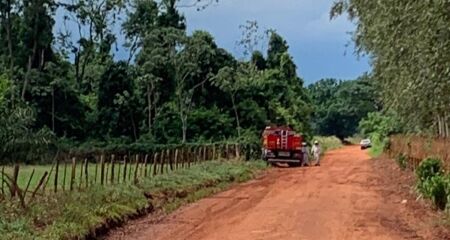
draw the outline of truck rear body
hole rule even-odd
[[[277,163],[275,162],[284,163],[301,164],[302,160],[302,145],[303,139],[301,135],[296,133],[291,129],[287,127],[266,127],[263,133],[263,158],[267,161],[271,163]]]

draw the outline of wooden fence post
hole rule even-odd
[[[62,190],[65,191],[66,189],[66,183],[67,167],[67,159],[65,159],[64,162],[64,172],[63,179]]]
[[[157,174],[157,169],[158,161],[159,153],[155,153],[153,160],[153,176],[156,176]]]
[[[76,170],[76,159],[74,156],[72,159],[72,168],[71,172],[70,187],[70,191],[73,191],[73,186],[75,178]]]
[[[54,181],[54,192],[57,193],[58,187],[58,183],[59,167],[59,159],[56,159],[56,167]]]
[[[186,152],[186,147],[182,147],[180,151],[181,151],[180,154],[181,168],[185,168]]]
[[[18,181],[19,170],[20,168],[18,164],[16,164],[14,165],[12,181],[10,188],[11,196],[11,198],[14,198],[18,192],[18,185],[17,181]]]
[[[139,154],[136,154],[135,159],[136,165],[135,163],[134,178],[134,184],[137,184],[138,182],[138,175],[137,177],[139,166]]]
[[[179,149],[177,149],[179,148],[175,149],[174,157],[175,169],[178,170],[178,166],[179,168],[178,163],[178,159]]]
[[[98,161],[98,157],[96,157],[95,168],[94,185],[95,184],[97,183],[98,173],[98,167],[99,163]]]
[[[102,153],[100,160],[100,183],[103,187],[104,183],[104,176],[105,170],[104,157]]]
[[[226,143],[225,148],[225,159],[228,160],[229,160],[229,145],[230,144]]]
[[[32,180],[35,173],[35,169],[33,169],[29,179],[26,187],[24,191],[23,199],[25,199],[27,193],[30,186]]]
[[[128,158],[128,155],[125,155],[124,158],[124,164],[123,179],[123,183],[127,182],[126,181],[127,171]]]
[[[197,154],[198,150],[198,147],[193,147],[193,149],[191,153],[192,157],[192,163],[195,164],[197,163],[198,159],[198,152]]]
[[[131,181],[132,169],[133,165],[132,167],[133,163],[132,156],[130,156],[130,162],[129,160],[130,165],[128,169],[129,169],[127,175],[128,173],[128,181]]]
[[[110,162],[111,168],[110,183],[113,184],[114,184],[115,172],[115,156],[113,153],[111,156],[111,164]]]
[[[207,146],[203,146],[203,161],[207,161]]]
[[[146,178],[148,174],[148,162],[149,154],[147,154],[145,155],[144,166],[144,177]]]
[[[174,151],[169,149],[167,150],[168,152],[169,165],[170,171],[173,171],[174,169],[173,162],[174,164]]]
[[[193,160],[193,147],[189,147],[187,148],[186,157],[186,164],[187,168],[190,168],[192,160]]]
[[[33,192],[31,197],[29,201],[29,203],[33,200],[38,191],[44,183],[44,182],[48,175],[48,173],[49,172],[45,171],[43,176],[41,178],[38,184]]]
[[[89,163],[87,157],[85,160],[84,166],[85,164],[85,170],[84,168],[85,174],[85,185],[87,189],[89,186],[89,178],[88,173]]]
[[[187,155],[186,153],[187,159],[186,157],[187,164],[187,168],[190,168],[191,166],[191,165],[193,158],[193,147],[188,147],[187,150]]]
[[[48,183],[50,180],[52,174],[54,170],[55,164],[52,164],[51,170],[50,171],[45,182],[43,186],[43,190],[44,192],[46,188],[48,184]]]
[[[104,182],[106,186],[108,184],[109,176],[108,178],[109,174],[109,162],[106,156],[105,157],[104,163],[105,167],[105,171]]]
[[[165,155],[165,151],[163,150],[161,151],[160,164],[160,174],[164,174],[165,156],[166,157]]]
[[[82,161],[81,164],[79,179],[79,190],[81,190],[82,184],[83,175],[84,169],[84,163],[86,160],[85,158],[85,161]]]
[[[6,167],[2,166],[1,177],[1,192],[3,196],[5,195],[4,186],[5,179],[4,178],[5,172],[5,168]]]
[[[119,163],[117,170],[117,183],[120,183],[121,169],[121,167],[122,165],[120,160]]]

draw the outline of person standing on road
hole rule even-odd
[[[315,166],[320,166],[320,159],[321,149],[318,141],[316,140],[314,143],[314,144],[311,151],[313,155],[314,159],[316,162]]]
[[[302,145],[302,152],[303,156],[302,163],[302,167],[305,166],[310,166],[309,157],[309,147],[308,147],[306,142],[303,142]]]

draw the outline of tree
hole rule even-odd
[[[284,53],[288,52],[289,47],[288,46],[287,42],[278,34],[276,32],[272,31],[270,36],[267,57],[267,63],[270,69],[271,68],[276,68],[280,67],[281,62],[281,58]]]
[[[265,70],[267,66],[267,64],[266,60],[263,55],[260,51],[255,51],[252,53],[251,62],[254,66],[255,65],[258,70]]]
[[[237,69],[230,67],[225,67],[221,69],[217,75],[213,80],[213,84],[217,86],[222,90],[228,94],[231,100],[233,110],[235,116],[237,133],[239,138],[241,137],[241,128],[238,109],[237,106],[237,99],[239,91],[243,91],[252,86],[256,86],[258,79],[258,73],[255,67],[251,64],[240,64]]]
[[[405,123],[408,131],[419,133],[434,133],[439,136],[446,137],[450,135],[449,127],[450,117],[450,76],[449,52],[450,46],[450,30],[445,27],[450,19],[448,12],[449,3],[445,1],[401,1],[340,0],[334,4],[331,13],[332,18],[347,12],[357,26],[354,37],[358,52],[372,55],[373,77],[380,89],[383,105],[386,110],[398,113],[400,120]]]
[[[173,65],[175,76],[175,96],[176,108],[179,115],[182,126],[182,143],[185,143],[187,139],[188,118],[191,112],[194,103],[193,100],[194,96],[199,88],[211,79],[212,75],[208,73],[203,75],[199,66],[203,65],[204,61],[210,59],[209,55],[213,55],[215,53],[210,44],[207,42],[209,34],[202,32],[195,32],[191,37],[187,37],[182,50],[178,53],[176,55],[174,59]]]
[[[338,81],[334,79],[324,79],[309,86],[309,93],[315,106],[314,121],[313,127],[316,134],[323,135],[334,135],[343,140],[345,138],[356,134],[359,121],[369,113],[378,110],[374,86],[370,85],[370,80],[366,75],[357,80],[349,81]]]
[[[136,114],[135,110],[137,109],[134,93],[134,87],[132,79],[133,73],[129,71],[126,62],[119,62],[111,64],[101,78],[98,93],[98,126],[100,126],[100,130],[99,134],[105,135],[108,137],[131,137],[135,140],[138,139],[139,135],[136,118]]]

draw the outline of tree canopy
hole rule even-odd
[[[372,86],[368,76],[364,76],[356,80],[350,81],[339,81],[335,79],[324,79],[308,86],[309,93],[314,104],[315,108],[313,120],[313,128],[317,134],[324,135],[334,135],[341,139],[352,136],[358,132],[358,123],[370,113],[378,110],[374,87]]]
[[[449,126],[450,114],[450,31],[448,27],[450,20],[449,8],[450,3],[444,0],[428,1],[396,1],[382,0],[378,1],[364,0],[340,0],[335,2],[332,11],[332,17],[345,13],[356,23],[357,28],[353,35],[359,53],[366,53],[372,58],[373,78],[379,88],[384,109],[388,111],[396,112],[406,131],[417,133],[427,133],[444,137],[450,136]]]

